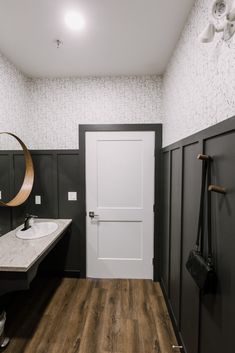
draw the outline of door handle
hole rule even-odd
[[[99,216],[100,215],[95,214],[94,211],[89,211],[89,217],[92,219]]]

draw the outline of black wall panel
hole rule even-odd
[[[213,236],[214,253],[216,258],[216,266],[218,277],[218,290],[216,296],[207,296],[202,299],[201,314],[201,353],[206,353],[210,352],[217,353],[234,353],[235,307],[235,257],[234,253],[235,247],[235,132],[226,134],[210,139],[205,142],[205,151],[213,157],[212,170],[212,183],[224,186],[227,190],[226,196],[214,193],[212,194],[213,216],[213,228],[212,232]]]
[[[180,272],[181,242],[181,174],[182,164],[181,153],[180,149],[176,149],[171,151],[171,186],[170,209],[170,271],[170,284],[169,293],[171,303],[176,320],[179,324],[179,314],[180,294]]]
[[[35,177],[34,186],[31,194],[29,198],[26,203],[19,207],[13,208],[13,227],[17,226],[23,222],[26,213],[34,214],[41,218],[58,218],[58,209],[56,181],[56,175],[54,175],[54,158],[53,154],[48,154],[32,153],[35,171]],[[19,154],[14,154],[14,164],[15,176],[14,185],[15,193],[18,191],[22,183],[24,175],[24,157]],[[35,205],[35,195],[41,195],[41,205]]]
[[[198,349],[199,321],[199,297],[198,288],[192,280],[185,266],[189,253],[193,246],[196,240],[196,237],[199,207],[200,197],[200,189],[201,167],[202,163],[196,159],[197,155],[201,152],[201,147],[199,143],[196,143],[183,147],[183,206],[182,210],[183,214],[182,221],[182,263],[181,272],[182,276],[181,281],[181,333],[184,338],[184,342],[188,349],[187,353],[197,353]]]
[[[162,206],[163,208],[162,213],[163,217],[161,247],[161,276],[163,284],[168,295],[169,285],[169,223],[170,209],[169,210],[170,201],[170,152],[163,153],[162,161],[163,159],[163,173],[164,175],[162,188],[163,190],[163,201]]]
[[[234,352],[235,307],[234,303],[235,293],[235,258],[234,253],[235,243],[235,117],[234,117],[191,136],[163,149],[163,180],[170,184],[170,211],[169,216],[164,213],[162,231],[162,271],[161,275],[162,286],[178,338],[182,343],[186,353],[230,353]],[[211,155],[213,159],[212,166],[212,183],[225,187],[227,191],[226,195],[212,193],[212,221],[213,247],[218,277],[218,286],[216,295],[201,296],[199,291],[185,267],[189,251],[194,247],[197,228],[201,180],[202,162],[196,159],[198,153],[205,153]],[[162,196],[163,200],[162,205],[164,212],[169,199],[169,194],[164,185]],[[169,288],[166,287],[167,278],[166,259],[170,261],[170,275]],[[167,219],[169,219],[170,233],[170,246],[166,245],[167,225]],[[167,165],[167,156],[171,154],[170,166]]]
[[[82,265],[82,259],[84,255],[84,246],[82,242],[81,230],[80,227],[82,214],[81,216],[80,190],[79,171],[79,160],[77,155],[72,155],[58,154],[58,168],[59,210],[59,218],[73,218],[72,231],[69,242],[68,247],[68,252],[69,256],[67,256],[66,261],[66,268],[71,270],[78,268],[80,269]],[[76,191],[78,196],[78,201],[68,201],[68,191]]]
[[[11,199],[11,183],[12,177],[11,172],[12,168],[12,160],[8,154],[1,153],[0,156],[0,187],[2,198],[2,200],[7,201]],[[0,236],[4,234],[10,230],[11,228],[11,213],[9,209],[7,208],[2,208],[2,212],[0,212]]]

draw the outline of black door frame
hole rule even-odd
[[[160,201],[161,175],[161,159],[162,137],[162,124],[90,124],[92,125],[83,124],[79,126],[79,140],[80,168],[79,172],[80,188],[80,202],[82,215],[81,234],[82,238],[81,241],[82,249],[84,249],[81,261],[82,266],[80,274],[82,278],[86,278],[86,189],[85,150],[85,136],[86,132],[110,131],[150,131],[155,132],[155,187],[154,204],[155,202],[154,211],[154,257],[153,261],[154,275],[154,281],[159,281],[160,275],[160,225],[161,219],[160,210],[161,199]]]

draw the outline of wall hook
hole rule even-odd
[[[213,160],[212,157],[211,157],[207,155],[202,154],[198,154],[197,159],[202,160]]]
[[[223,194],[226,194],[226,189],[223,187],[216,185],[209,185],[208,190],[211,191]]]

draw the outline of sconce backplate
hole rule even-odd
[[[212,15],[216,20],[220,20],[226,16],[228,12],[228,5],[227,1],[223,0],[216,0],[214,4],[212,10]]]

